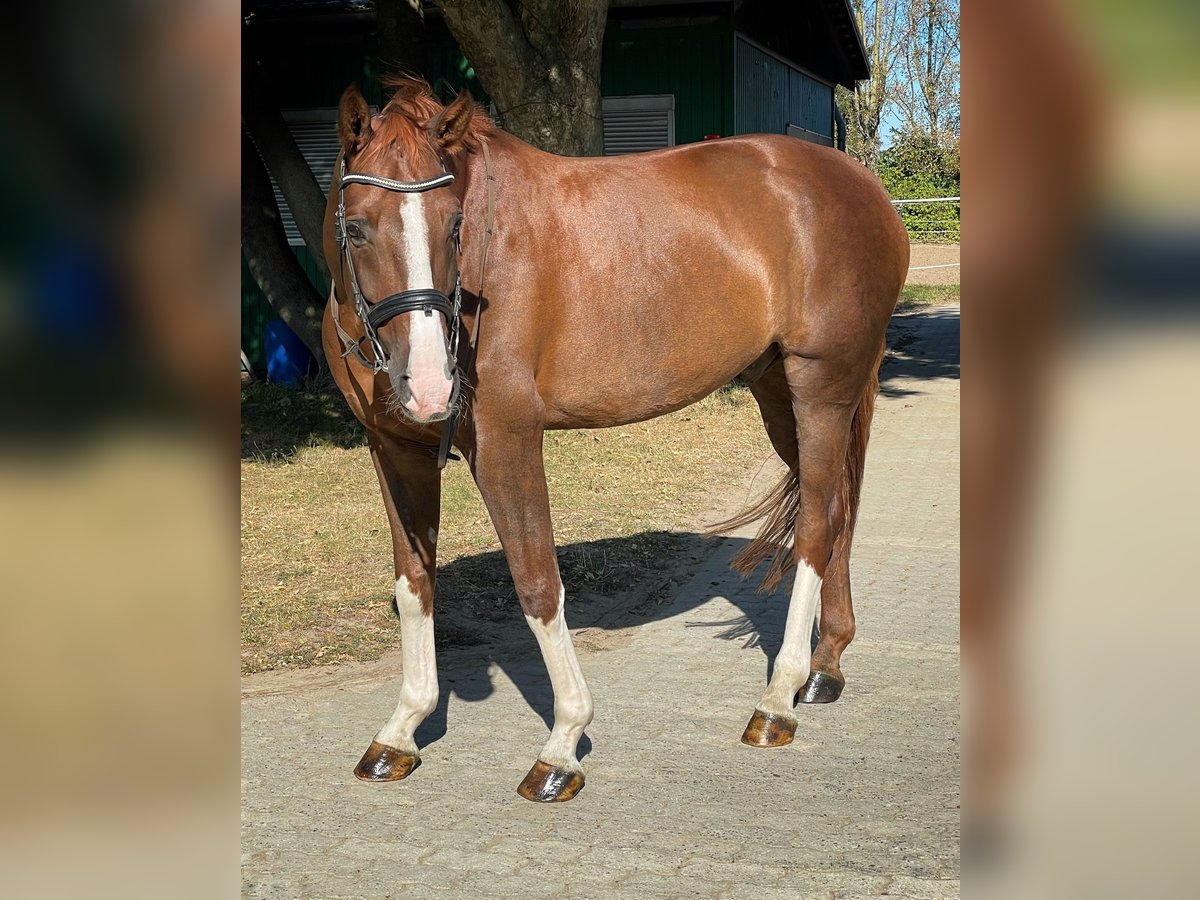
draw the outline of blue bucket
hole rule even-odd
[[[268,378],[271,382],[297,388],[314,367],[314,360],[312,355],[298,336],[281,320],[277,319],[267,323],[265,337],[265,350]]]

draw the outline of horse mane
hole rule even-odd
[[[363,161],[367,162],[394,149],[409,159],[434,151],[429,127],[447,108],[440,101],[427,81],[413,76],[401,75],[382,78],[384,89],[394,90],[393,95],[380,112],[370,141],[363,149]],[[496,126],[485,110],[477,104],[472,103],[468,128],[463,136],[452,145],[442,148],[442,152],[451,157],[461,151],[474,152],[494,131]]]

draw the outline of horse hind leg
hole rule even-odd
[[[773,559],[764,586],[775,587],[776,579],[792,566],[792,530],[799,496],[799,450],[796,420],[782,358],[778,358],[748,386],[758,405],[766,431],[779,458],[788,468],[781,481],[760,503],[729,522],[715,527],[714,532],[724,531],[763,518],[768,519],[759,540],[748,545],[733,562],[735,568],[749,576],[765,559]],[[801,703],[831,703],[839,697],[845,682],[837,663],[841,652],[853,636],[853,615],[849,591],[848,558],[848,537],[844,530],[835,545],[834,555],[822,588],[819,606],[820,629],[813,629],[813,642],[817,647],[812,671],[800,694]]]
[[[854,415],[840,490],[836,493],[833,520],[846,522],[835,540],[833,555],[822,583],[818,608],[819,628],[813,628],[814,649],[809,677],[799,694],[799,702],[814,704],[836,702],[845,686],[845,679],[840,667],[841,654],[854,638],[855,626],[849,571],[850,548],[856,517],[866,448],[878,386],[878,362]],[[790,468],[778,486],[758,506],[713,529],[714,533],[776,514],[775,535],[767,534],[769,528],[735,560],[734,567],[748,575],[774,553],[776,565],[767,580],[772,588],[778,570],[792,565],[791,535],[783,532],[791,526],[789,498],[799,498],[799,447],[796,420],[782,359],[778,359],[749,386],[758,404],[765,428],[779,458]]]
[[[835,499],[834,520],[845,521],[835,541],[832,558],[821,589],[819,642],[813,652],[810,676],[800,695],[800,703],[827,703],[837,701],[846,683],[840,667],[841,655],[854,638],[856,628],[852,599],[849,565],[852,541],[857,519],[866,451],[878,389],[879,360],[872,369],[869,382],[855,411],[839,491]]]
[[[780,506],[795,511],[791,559],[796,569],[782,645],[775,662],[772,678],[742,737],[743,743],[759,747],[778,747],[792,742],[796,728],[794,700],[809,680],[812,669],[812,631],[826,577],[830,572],[836,542],[844,527],[846,505],[843,498],[843,479],[857,402],[839,396],[836,385],[844,384],[834,363],[789,356],[784,364],[796,425],[798,454],[794,496]]]

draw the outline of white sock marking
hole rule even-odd
[[[591,695],[582,674],[565,621],[565,591],[561,586],[558,611],[548,624],[536,617],[526,616],[527,621],[539,644],[554,691],[554,722],[550,737],[538,758],[546,763],[570,770],[580,769],[576,753],[576,748],[586,726],[592,721],[594,709]]]
[[[793,707],[794,698],[809,676],[811,665],[811,636],[820,598],[822,580],[806,561],[801,560],[797,566],[789,607],[782,646],[776,658],[771,682],[757,708],[768,713],[794,718]]]
[[[395,594],[401,625],[403,677],[399,702],[393,715],[374,738],[384,745],[415,754],[417,750],[413,735],[417,727],[436,707],[439,695],[434,646],[433,616],[424,614],[419,596],[412,590],[407,578],[402,575],[396,582]]]

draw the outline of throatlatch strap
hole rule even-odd
[[[492,163],[487,142],[483,140],[481,147],[485,163],[485,171],[487,191],[487,201],[483,242],[480,267],[480,281],[478,295],[480,300],[472,326],[469,344],[473,355],[477,342],[482,311],[488,256],[495,223],[496,203],[494,186],[496,181],[492,168]]]
[[[469,337],[469,358],[467,365],[473,364],[478,339],[483,307],[484,289],[488,253],[495,222],[496,203],[494,186],[496,181],[492,168],[492,163],[487,140],[480,142],[485,164],[485,179],[487,191],[487,202],[480,268],[479,289],[477,294],[478,302]],[[448,459],[461,459],[450,450],[459,423],[461,403],[453,409],[444,427],[438,453],[437,464],[439,471],[444,469]],[[465,367],[459,364],[454,372],[455,387],[458,387],[459,372]]]

